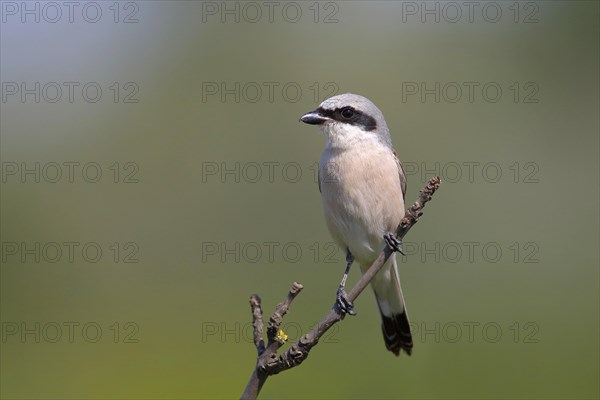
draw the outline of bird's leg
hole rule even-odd
[[[346,258],[346,266],[345,271],[337,291],[336,298],[336,304],[342,313],[352,315],[352,316],[356,315],[353,304],[348,297],[348,295],[345,289],[345,284],[352,264],[354,260],[354,258],[349,249],[347,249]]]
[[[398,252],[402,254],[402,255],[406,255],[405,254],[402,248],[402,240],[397,238],[396,234],[392,232],[387,232],[389,233],[384,234],[384,239],[392,251]]]

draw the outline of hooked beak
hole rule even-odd
[[[329,118],[326,117],[322,115],[316,110],[312,111],[305,114],[300,117],[300,121],[308,124],[315,125],[319,125],[323,123],[329,119]]]

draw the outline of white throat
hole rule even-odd
[[[321,126],[321,130],[326,139],[326,148],[355,148],[362,144],[368,143],[373,144],[383,144],[375,131],[366,131],[357,126],[334,121],[332,122],[328,122]]]

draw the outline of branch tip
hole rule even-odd
[[[261,297],[256,294],[252,294],[249,300],[249,301],[251,305],[253,308],[262,306],[261,305]]]
[[[297,282],[294,282],[290,290],[290,293],[294,294],[294,296],[296,295],[304,288],[303,285]]]

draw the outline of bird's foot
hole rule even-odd
[[[353,304],[348,297],[348,295],[344,287],[340,285],[337,291],[336,298],[336,304],[339,310],[344,314],[348,314],[352,316],[356,315]]]
[[[391,232],[384,234],[384,239],[392,251],[398,252],[402,254],[403,255],[405,255],[402,248],[402,240],[398,239],[395,233]]]

